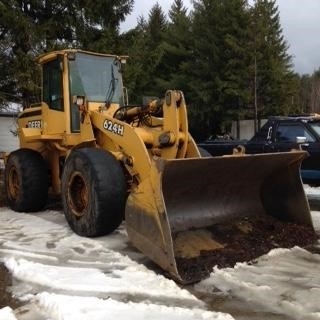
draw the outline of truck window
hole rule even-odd
[[[43,101],[47,103],[50,108],[56,110],[63,111],[63,105],[62,82],[62,71],[60,65],[60,59],[56,59],[47,63],[43,66]]]
[[[319,137],[320,135],[320,122],[316,121],[318,122],[309,122],[309,123],[312,128],[316,133]]]
[[[298,124],[280,124],[277,129],[276,136],[276,137],[277,142],[282,142],[295,143],[297,137],[306,137],[308,143],[309,142],[313,142],[316,140],[315,139],[309,131],[302,125],[297,123]]]
[[[261,127],[261,128],[253,137],[251,140],[251,142],[258,143],[262,141],[263,142],[271,138],[272,132],[272,123],[268,122]]]

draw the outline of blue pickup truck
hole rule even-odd
[[[249,140],[229,140],[225,141],[219,140],[207,140],[197,145],[214,156],[218,156],[232,154],[234,149],[243,144],[246,154],[249,154],[283,152],[298,148],[308,151],[309,155],[302,163],[301,172],[301,176],[304,183],[316,186],[320,186],[320,115],[313,115],[309,116],[305,116],[285,117],[281,116],[271,117],[268,120],[256,134]]]

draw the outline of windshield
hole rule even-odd
[[[70,85],[71,97],[75,95],[85,95],[88,101],[97,102],[102,102],[115,103],[122,104],[123,100],[122,95],[122,84],[121,75],[119,72],[117,62],[114,57],[110,57],[87,54],[77,52],[75,60],[69,60],[70,79],[69,77]]]

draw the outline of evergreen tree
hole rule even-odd
[[[320,113],[320,68],[314,72],[311,78],[311,82],[310,103],[310,112],[313,113]]]
[[[135,103],[141,103],[141,96],[162,96],[164,92],[163,88],[157,80],[162,71],[163,63],[162,65],[164,35],[167,27],[167,22],[165,14],[157,2],[151,9],[147,21],[144,17],[140,17],[137,27],[133,30],[131,30],[121,37],[121,48],[127,48],[124,52],[129,55],[128,64],[125,69],[125,78],[129,93],[130,100]]]
[[[170,88],[179,89],[183,91],[188,99],[190,98],[187,77],[187,69],[188,61],[191,61],[193,58],[192,54],[193,42],[191,30],[191,19],[187,14],[187,10],[184,6],[182,0],[175,0],[169,11],[169,21],[167,30],[164,36],[163,51],[164,49],[162,60],[161,74],[158,74],[158,83],[163,89]]]
[[[310,108],[311,102],[310,104],[311,96],[311,89],[312,83],[311,85],[312,80],[310,75],[302,75],[299,79],[299,89],[298,94],[296,98],[297,103],[300,107],[300,111],[302,114],[305,113],[309,113],[311,112]]]
[[[128,59],[127,64],[123,70],[124,83],[128,91],[129,99],[131,104],[135,103],[139,104],[146,88],[148,87],[148,66],[146,65],[146,61],[148,53],[149,43],[149,38],[147,34],[147,22],[143,16],[139,17],[138,24],[135,28],[128,31],[120,36],[120,42],[119,53],[128,55]]]
[[[320,113],[320,67],[318,70],[314,71],[312,75],[306,74],[300,76],[296,75],[297,80],[299,89],[294,96],[294,102],[298,107],[298,113],[305,114]]]
[[[134,0],[101,0],[97,1],[81,0],[77,0],[74,12],[76,12],[76,17],[74,23],[77,27],[76,32],[78,42],[82,48],[89,50],[101,52],[107,51],[108,52],[114,52],[117,50],[119,34],[119,23],[124,21],[126,16],[131,12],[133,8]]]
[[[217,126],[218,122],[219,113],[221,109],[217,102],[219,97],[219,82],[220,78],[219,73],[220,64],[219,41],[219,36],[217,29],[219,22],[219,6],[218,1],[208,0],[202,0],[198,1],[194,1],[194,9],[192,15],[193,59],[188,61],[186,69],[190,91],[193,97],[189,104],[189,116],[192,133],[195,138],[201,140],[212,134],[211,129]]]
[[[0,30],[0,72],[1,76],[0,79],[0,106],[7,106],[8,101],[16,101],[15,92],[15,82],[11,74],[10,58],[6,52],[9,52],[11,47],[11,43],[8,38],[5,30]]]
[[[32,43],[36,42],[35,30],[31,22],[25,14],[25,13],[30,11],[30,6],[20,1],[8,0],[9,1],[0,2],[0,19],[1,41],[5,48],[1,47],[1,49],[5,49],[1,53],[2,56],[0,69],[5,71],[6,77],[2,78],[0,90],[4,93],[4,103],[11,101],[24,101],[25,104],[30,102],[30,91],[33,91],[34,87],[34,83],[32,80],[32,72],[35,68],[33,60],[32,47]]]
[[[166,30],[167,24],[167,20],[165,14],[162,9],[158,2],[151,8],[151,9],[149,13],[149,17],[147,25],[147,31],[149,35],[150,39],[150,45],[155,47],[159,45],[163,41],[164,33]]]
[[[230,0],[223,3],[221,10],[220,24],[221,40],[221,63],[220,76],[221,80],[219,89],[220,93],[218,102],[222,105],[225,122],[222,127],[222,130],[226,130],[231,124],[231,120],[240,120],[247,116],[247,107],[250,101],[250,52],[248,48],[249,22],[249,14],[247,8],[247,0]]]
[[[223,1],[219,0],[201,0],[194,1],[193,22],[192,30],[194,39],[193,48],[194,59],[189,62],[190,84],[194,98],[191,109],[193,119],[192,126],[195,134],[199,140],[210,135],[219,133],[225,126],[224,122],[228,122],[240,113],[241,108],[246,104],[249,98],[248,87],[248,56],[246,46],[248,38],[248,15],[246,9],[246,1],[238,0]]]
[[[1,62],[0,69],[4,69],[4,60],[6,62],[8,77],[6,82],[1,82],[0,92],[9,90],[8,94],[17,96],[25,105],[30,103],[33,92],[38,88],[35,81],[36,67],[34,61],[35,56],[46,51],[69,47],[75,47],[92,50],[110,51],[116,47],[120,23],[132,9],[134,0],[102,0],[91,2],[87,0],[77,0],[73,1],[63,0],[6,0],[0,2],[0,33],[1,41],[10,44],[6,51],[1,52],[3,58]]]
[[[167,20],[165,15],[162,9],[157,2],[151,9],[146,27],[147,39],[148,39],[146,60],[147,66],[147,80],[148,86],[145,91],[145,94],[150,95],[162,96],[165,89],[159,83],[158,79],[162,78],[163,72],[164,39],[167,28]]]
[[[277,114],[289,114],[297,107],[292,104],[292,99],[297,89],[297,85],[292,68],[291,57],[287,52],[288,46],[283,36],[280,21],[278,8],[275,0],[257,0],[251,13],[252,19],[253,48],[255,63],[252,60],[252,65],[254,65],[254,70],[252,78],[256,77],[256,83],[252,85],[256,95],[257,106],[259,117],[264,117]]]

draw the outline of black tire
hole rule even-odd
[[[7,205],[13,210],[19,212],[36,212],[42,210],[47,203],[49,182],[48,169],[47,165],[41,154],[34,150],[22,148],[11,153],[9,156],[5,169],[5,184]]]
[[[71,229],[80,236],[93,237],[105,235],[114,231],[122,222],[124,215],[127,194],[125,177],[119,162],[110,153],[100,149],[90,148],[84,148],[73,151],[67,159],[64,168],[62,178],[62,202],[66,219]]]
[[[201,147],[198,147],[198,149],[202,158],[208,157],[212,157],[212,156],[208,151]]]

